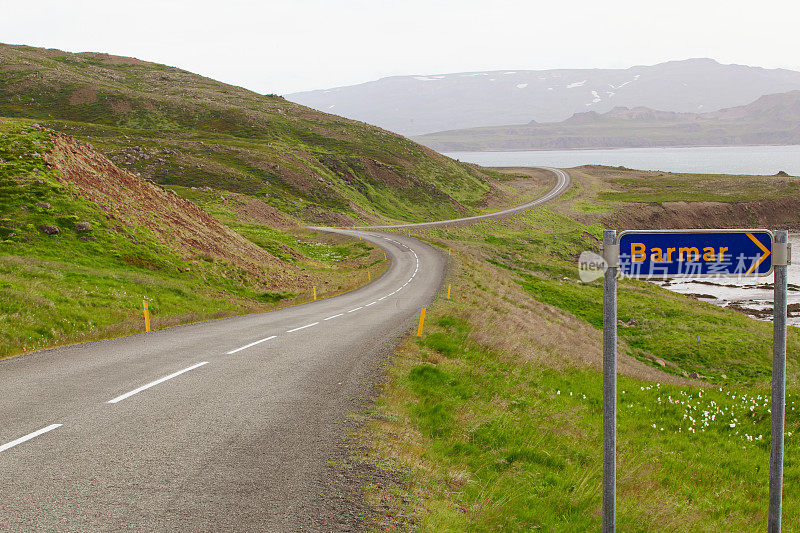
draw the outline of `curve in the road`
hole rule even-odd
[[[532,208],[543,204],[556,198],[565,192],[571,186],[571,178],[568,172],[562,169],[547,167],[534,167],[555,173],[557,180],[555,186],[542,196],[530,202],[517,206],[499,211],[481,215],[439,221],[415,223],[404,223],[392,225],[360,226],[353,229],[387,229],[421,227],[436,227],[450,225],[456,225],[467,224],[481,221],[487,219],[503,218]]]
[[[440,251],[416,239],[373,232],[338,229],[339,233],[357,235],[383,248],[391,260],[387,270],[371,283],[341,295],[275,311],[187,325],[105,341],[72,345],[0,361],[0,474],[4,477],[0,510],[6,528],[13,530],[232,530],[243,531],[346,530],[355,527],[358,513],[343,512],[344,502],[355,500],[341,474],[329,463],[344,435],[343,420],[359,405],[365,382],[375,382],[379,357],[405,332],[443,284],[447,258]],[[469,219],[476,220],[505,215],[535,206],[564,192],[561,178],[557,187],[540,199],[515,209]]]

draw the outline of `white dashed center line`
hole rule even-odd
[[[0,446],[0,453],[11,448],[34,438],[38,436],[60,427],[63,424],[52,424],[48,426],[28,434],[15,440]]]
[[[349,310],[345,313],[340,313],[321,319],[325,321],[331,320],[342,316],[347,313],[351,313],[376,304],[397,293],[410,283],[416,276],[419,271],[419,258],[415,251],[409,248],[407,245],[386,237],[382,237],[386,240],[395,243],[404,248],[409,250],[414,255],[416,264],[414,272],[410,278],[401,286],[390,293],[362,306],[357,307]],[[266,341],[277,337],[273,335],[227,352],[228,356]],[[315,322],[288,330],[287,333],[291,333],[320,324],[320,322]],[[127,394],[131,395],[160,382],[160,381],[148,385],[141,389]],[[125,398],[121,397],[112,402],[119,401]],[[168,376],[166,379],[175,376]]]
[[[230,355],[236,353],[240,351],[251,347],[266,341],[269,340],[276,338],[276,336],[275,335],[262,339],[261,339],[247,345],[241,347],[228,352],[225,354]]]
[[[288,330],[287,333],[289,333],[304,329],[310,327],[317,325],[320,322],[316,322]]]
[[[205,362],[201,362],[194,365],[154,381],[108,401],[107,403],[114,404],[126,399],[136,394],[175,377],[209,363],[206,360]]]

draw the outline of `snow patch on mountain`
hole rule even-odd
[[[612,89],[618,89],[636,81],[639,80],[640,76],[638,74],[634,76],[633,80],[626,81],[621,84],[616,86],[609,84],[610,85]]]

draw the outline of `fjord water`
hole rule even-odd
[[[739,280],[735,278],[715,278],[675,279],[657,283],[674,292],[691,295],[700,300],[724,307],[733,305],[745,312],[752,312],[752,317],[767,320],[772,320],[773,291],[772,286],[775,277],[771,275],[766,277],[754,278]],[[788,305],[800,303],[800,261],[796,261],[788,267]],[[800,327],[800,312],[790,310],[787,324]],[[791,233],[789,239],[796,256],[800,246],[800,234]]]
[[[800,176],[800,146],[739,146],[730,147],[652,148],[594,150],[491,152],[453,152],[445,155],[463,161],[489,166],[546,166],[566,168],[590,164],[621,166],[635,169],[690,173],[774,175],[781,170],[795,176]],[[739,280],[734,278],[673,280],[659,284],[672,291],[693,296],[700,300],[724,307],[734,306],[756,318],[770,321],[773,298],[773,275],[768,277]],[[789,266],[789,286],[788,301],[789,305],[800,303],[800,260],[795,260],[795,264]],[[796,258],[800,249],[800,234],[789,234]],[[800,311],[789,312],[788,325],[800,326]]]
[[[545,166],[563,168],[594,164],[613,166],[622,166],[634,169],[689,173],[772,175],[780,171],[796,176],[800,176],[800,145],[785,146],[741,146],[719,147],[645,148],[585,150],[486,152],[451,152],[444,154],[460,161],[489,166]]]

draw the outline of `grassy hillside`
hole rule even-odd
[[[62,135],[12,121],[0,121],[0,357],[70,342],[113,336],[142,330],[141,300],[148,300],[155,328],[190,321],[263,310],[310,299],[313,285],[321,296],[329,296],[365,283],[367,267],[376,275],[384,268],[383,255],[366,244],[299,229],[287,217],[279,218],[267,205],[241,195],[224,195],[215,191],[192,191],[215,214],[215,218],[194,204],[118,168],[88,146]]]
[[[400,136],[365,124],[312,110],[272,95],[261,95],[171,67],[128,58],[92,53],[77,54],[22,46],[0,45],[0,116],[32,118],[91,143],[120,166],[162,184],[211,188],[250,195],[302,220],[347,223],[357,220],[401,219],[417,221],[455,217],[507,202],[510,191],[489,173],[449,159]]]
[[[440,299],[430,308],[424,337],[404,342],[364,435],[373,450],[367,460],[408,480],[401,491],[373,487],[368,496],[385,515],[381,526],[400,529],[413,524],[423,531],[589,531],[601,528],[602,324],[600,281],[585,285],[577,279],[576,257],[582,250],[597,250],[602,227],[629,228],[649,220],[653,226],[664,224],[673,212],[718,227],[741,225],[743,218],[728,220],[729,212],[755,210],[766,227],[800,225],[796,209],[784,211],[772,208],[787,199],[798,204],[797,180],[728,176],[669,175],[593,167],[573,169],[574,187],[550,206],[501,223],[489,222],[469,227],[426,230],[422,237],[453,252],[451,301]],[[619,285],[618,524],[620,531],[758,531],[766,528],[772,325],[641,282],[628,280]],[[800,437],[800,332],[790,327],[783,522],[785,531],[798,531],[800,515]],[[690,193],[714,188],[717,202],[691,201]]]

